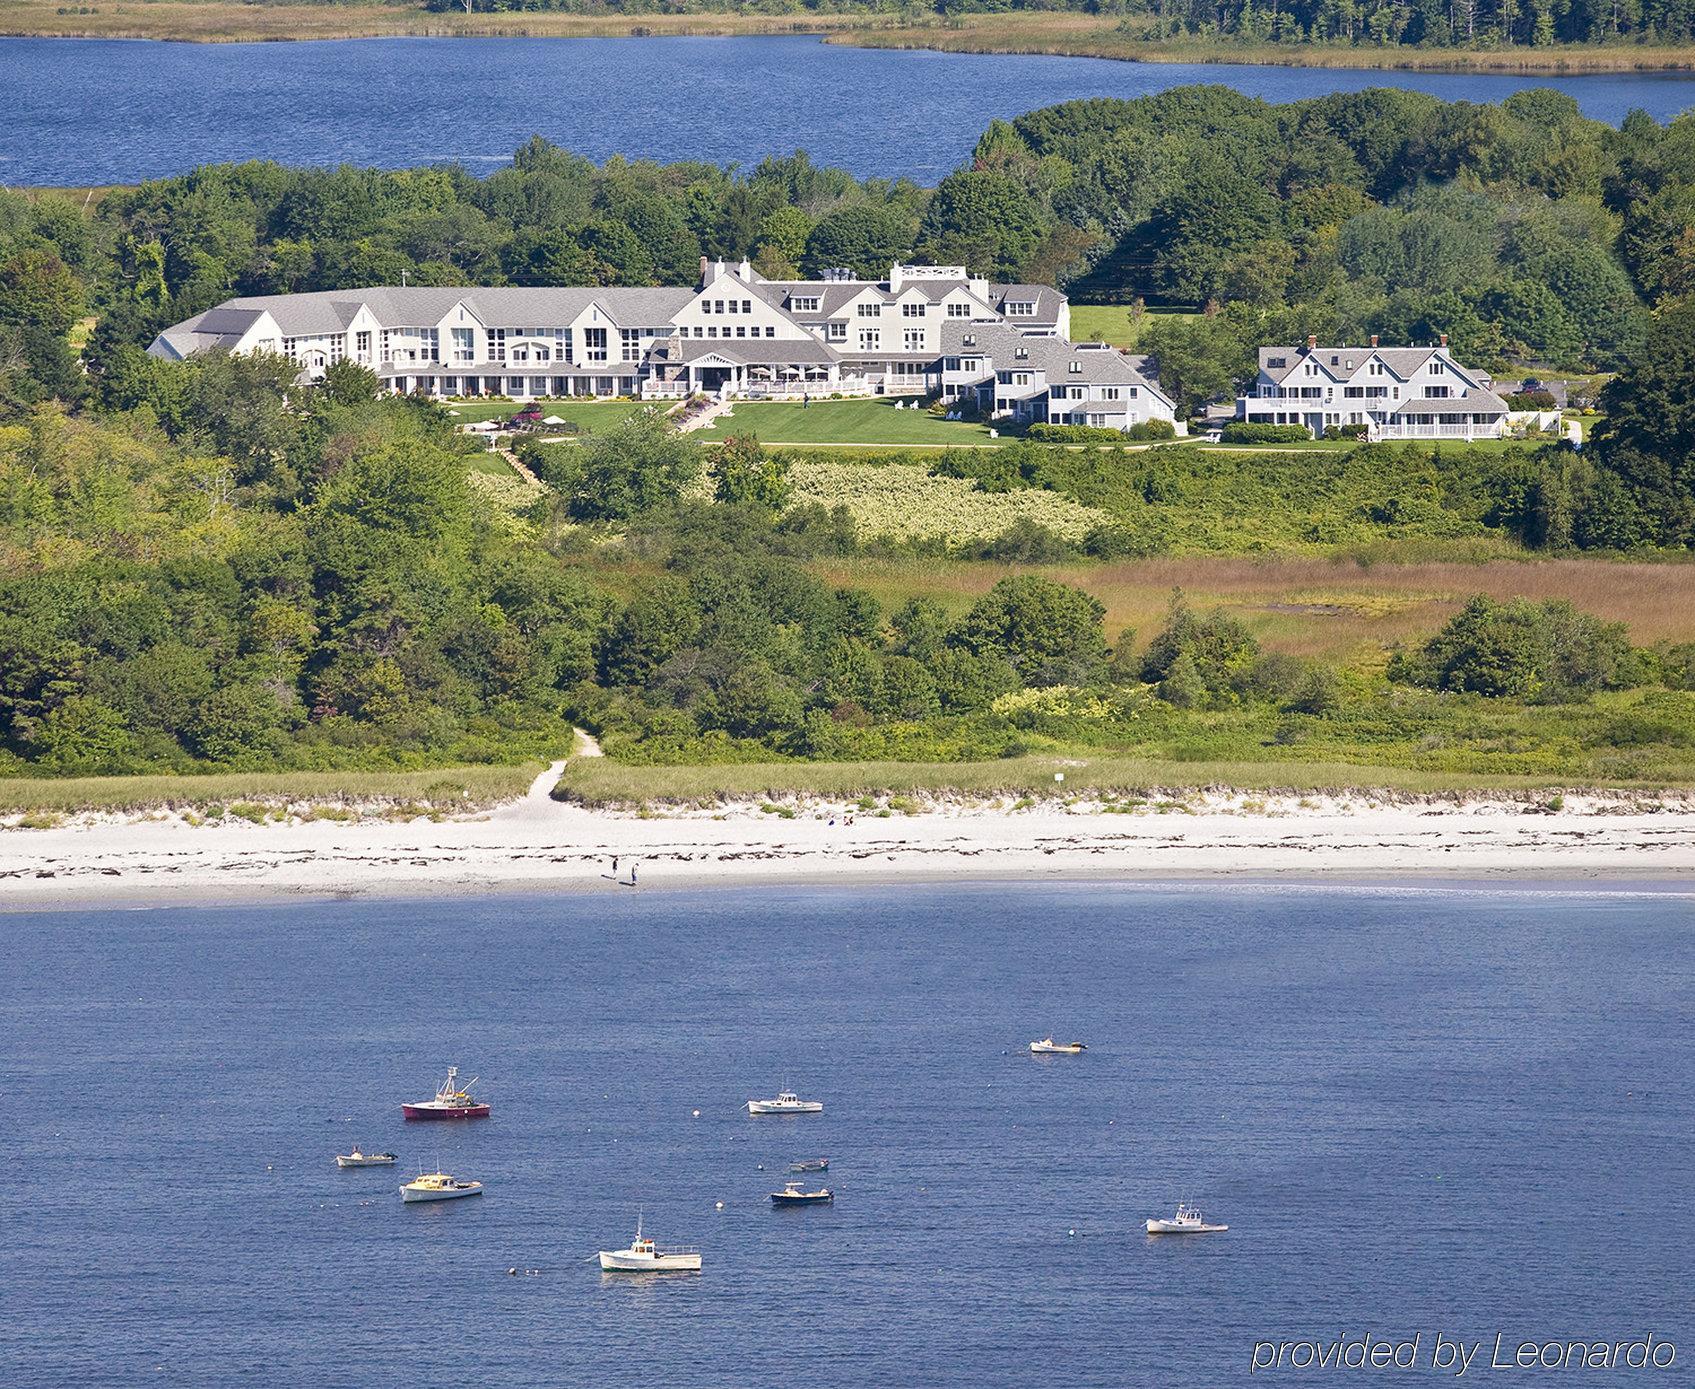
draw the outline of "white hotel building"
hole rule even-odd
[[[969,386],[996,413],[1035,417],[1028,393],[977,390],[1000,362],[998,356],[966,383],[953,355],[967,326],[978,326],[1010,369],[1026,338],[1068,351],[1069,307],[1065,296],[1049,286],[994,285],[957,267],[894,266],[884,281],[863,281],[843,275],[816,281],[766,281],[748,265],[704,261],[697,287],[611,287],[379,288],[236,298],[161,332],[148,351],[177,360],[205,350],[281,353],[312,375],[345,358],[372,369],[388,389],[447,397],[500,395],[522,400],[578,396],[674,399],[700,392],[749,398],[940,393],[955,399]],[[1087,360],[1105,370],[1135,375],[1134,364],[1111,348],[1090,347]]]
[[[1488,439],[1503,437],[1510,407],[1493,389],[1489,374],[1460,364],[1452,357],[1444,334],[1439,343],[1426,347],[1382,348],[1374,335],[1368,347],[1322,347],[1310,336],[1303,348],[1266,347],[1259,350],[1257,379],[1252,391],[1237,400],[1237,419],[1252,423],[1301,425],[1320,437],[1329,426],[1364,425],[1371,440],[1451,438]]]

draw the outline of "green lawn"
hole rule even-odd
[[[988,426],[940,419],[921,409],[896,409],[893,399],[818,400],[806,405],[796,402],[740,402],[699,434],[704,440],[721,440],[732,435],[753,434],[766,444],[936,445],[989,443]]]
[[[1134,349],[1142,329],[1155,318],[1194,318],[1200,315],[1172,310],[1145,310],[1139,320],[1132,320],[1131,306],[1123,304],[1072,304],[1070,309],[1071,339],[1078,342],[1103,341],[1122,349]]]
[[[629,400],[589,401],[556,399],[539,401],[544,416],[554,415],[576,425],[583,433],[606,429],[636,411],[647,407],[643,403]],[[452,400],[446,405],[456,424],[468,424],[488,420],[506,421],[521,408],[521,404],[510,401],[479,400]]]

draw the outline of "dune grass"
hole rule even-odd
[[[471,809],[522,796],[542,769],[540,762],[508,767],[476,766],[404,771],[233,773],[198,776],[155,775],[50,779],[0,777],[0,814],[89,811],[135,812],[152,809],[193,808],[234,803],[277,804],[307,802],[418,803],[440,808]]]
[[[781,763],[698,766],[627,766],[608,759],[578,760],[568,767],[555,796],[590,806],[618,807],[651,804],[702,804],[767,797],[798,796],[838,799],[866,796],[959,794],[977,797],[1069,796],[1097,792],[1116,795],[1223,787],[1246,790],[1325,793],[1373,789],[1420,796],[1487,791],[1514,793],[1570,785],[1570,778],[1474,775],[1345,762],[1197,762],[1111,756],[1031,755],[985,762],[937,763],[858,762],[846,763]],[[1656,783],[1619,783],[1646,788]]]

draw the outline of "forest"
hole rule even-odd
[[[97,197],[0,194],[0,775],[406,768],[507,763],[563,748],[577,723],[625,762],[983,760],[1054,748],[1152,749],[1169,758],[1364,763],[1477,775],[1644,779],[1676,774],[1695,744],[1695,638],[1679,555],[1695,544],[1694,122],[1600,127],[1546,92],[1485,109],[1386,91],[1273,107],[1202,87],[1139,102],[1059,106],[986,131],[972,161],[932,190],[816,168],[802,154],[743,170],[585,161],[535,140],[502,172],[218,167]],[[743,436],[706,447],[639,412],[529,460],[529,484],[431,401],[377,397],[375,377],[346,362],[310,385],[279,359],[211,357],[169,364],[142,351],[157,328],[234,294],[389,282],[648,283],[691,280],[697,255],[750,256],[770,274],[922,256],[1064,285],[1080,296],[1183,303],[1200,316],[1149,324],[1144,341],[1190,401],[1228,387],[1252,342],[1302,333],[1448,333],[1487,362],[1529,357],[1616,370],[1588,447],[1365,448],[1310,455],[1007,442],[996,448],[808,458]],[[1336,557],[1336,578],[1231,607],[1178,591],[1151,603],[1139,567],[1243,550]],[[1663,561],[1650,582],[1635,569],[1554,568],[1540,597],[1515,598],[1484,560],[1581,552]],[[1435,598],[1362,588],[1371,564],[1419,555],[1450,564]],[[926,526],[887,526],[877,476],[936,500]],[[971,496],[981,533],[966,543],[945,506]]]

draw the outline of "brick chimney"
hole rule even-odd
[[[1371,334],[1369,339],[1370,347],[1376,349],[1379,345],[1379,335],[1375,334]]]
[[[1306,351],[1311,352],[1316,350],[1317,340],[1316,335],[1309,334],[1306,340]]]
[[[1445,348],[1448,344],[1448,335],[1442,332],[1439,336],[1439,345]]]
[[[709,262],[707,255],[702,254],[699,259],[699,274],[700,282],[703,286],[706,282]]]

